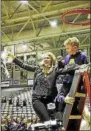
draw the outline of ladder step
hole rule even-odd
[[[81,119],[83,117],[80,115],[71,115],[70,114],[69,119]]]
[[[75,95],[75,97],[86,97],[86,94],[82,93],[78,93],[78,91]]]

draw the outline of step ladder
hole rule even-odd
[[[69,94],[69,96],[75,98],[75,102],[72,104],[66,104],[65,111],[64,109],[63,122],[63,126],[65,131],[79,131],[80,129],[81,119],[82,121],[83,116],[83,112],[85,104],[85,101],[88,94],[90,105],[91,103],[91,98],[90,91],[91,87],[90,89],[89,73],[86,71],[77,70],[76,72],[75,70],[75,72],[71,88]],[[83,91],[79,90],[81,89],[80,82],[83,81]],[[76,111],[77,106],[78,108]]]

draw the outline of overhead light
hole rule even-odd
[[[23,4],[28,3],[28,1],[21,1]]]
[[[53,20],[55,21],[51,21],[50,24],[52,27],[56,27],[57,25],[57,20]]]
[[[27,49],[27,44],[23,44],[23,48],[26,49]]]

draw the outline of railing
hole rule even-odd
[[[33,86],[33,80],[31,79],[27,80],[26,82],[22,82],[18,80],[12,80],[2,81],[1,84],[1,88],[2,88],[6,87],[4,88],[12,87],[28,87]]]

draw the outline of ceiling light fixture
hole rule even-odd
[[[22,1],[21,0],[22,4],[28,3],[28,1]]]
[[[25,44],[23,44],[23,48],[26,49],[27,49],[27,45]]]
[[[56,27],[57,25],[57,20],[53,20],[55,21],[51,21],[50,24],[52,27]]]

